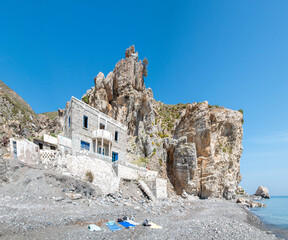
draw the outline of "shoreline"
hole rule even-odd
[[[0,219],[0,239],[89,239],[93,238],[98,239],[187,239],[253,239],[276,240],[274,233],[268,234],[259,218],[246,209],[240,206],[234,202],[221,199],[201,200],[184,200],[178,197],[157,202],[148,202],[142,203],[142,200],[128,203],[118,206],[109,199],[100,198],[92,201],[88,199],[89,205],[85,199],[72,201],[66,199],[60,202],[56,202],[50,199],[22,199],[8,198],[2,195],[0,198],[0,216],[6,216]],[[141,223],[146,219],[155,223],[163,227],[163,229],[155,230],[148,227],[138,226],[131,229],[123,229],[120,231],[112,232],[102,223],[100,232],[91,232],[87,230],[88,223],[95,223],[100,221],[111,220],[115,220],[124,216],[133,216],[135,221]],[[11,212],[11,207],[15,210]]]
[[[18,172],[14,171],[16,166],[12,166],[8,172],[13,176],[13,181],[3,181],[0,185],[0,239],[18,240],[23,239],[67,239],[71,240],[86,239],[169,239],[178,240],[203,239],[240,240],[247,239],[276,240],[275,234],[267,234],[267,231],[263,230],[261,222],[255,215],[235,202],[222,199],[214,199],[202,200],[189,196],[185,199],[176,195],[170,195],[170,198],[156,201],[149,201],[141,192],[135,182],[121,182],[119,192],[107,195],[98,194],[96,190],[93,195],[84,193],[93,191],[92,186],[70,177],[60,175],[41,168],[35,168],[24,166],[18,168]],[[162,227],[162,229],[152,229],[148,227],[140,226],[115,232],[108,229],[105,223],[109,221],[116,221],[122,217],[127,217],[141,224],[146,219]],[[97,232],[90,232],[87,227],[91,223],[100,223],[101,231]],[[80,198],[71,197],[64,192],[72,192],[76,195],[77,188]]]
[[[273,233],[277,238],[284,239],[288,239],[288,229],[281,228],[276,225],[270,224],[263,222],[263,220],[249,209],[246,209],[246,212],[247,210],[249,217],[247,217],[252,219],[250,220],[248,220],[250,224],[258,228],[263,231],[267,232],[269,234]]]

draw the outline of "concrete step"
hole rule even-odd
[[[152,192],[145,182],[141,180],[138,181],[140,189],[147,195],[150,200],[155,201],[156,201],[156,199]]]

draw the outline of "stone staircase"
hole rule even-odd
[[[154,195],[148,186],[144,181],[140,180],[138,182],[139,187],[148,197],[151,201],[156,201],[156,199]]]

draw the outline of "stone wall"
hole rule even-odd
[[[57,161],[57,170],[59,170],[63,173],[69,173],[73,176],[82,180],[86,180],[86,173],[90,171],[93,175],[93,179],[92,183],[101,189],[103,194],[113,193],[117,191],[119,187],[120,178],[116,176],[111,163],[107,162],[107,161],[96,158],[91,158],[87,156],[83,156],[77,155],[79,156],[68,156],[64,158],[59,158]]]
[[[158,174],[156,171],[151,171],[144,168],[142,168],[135,166],[136,167],[131,166],[131,164],[127,165],[129,164],[124,165],[122,164],[118,164],[118,176],[123,179],[132,180],[138,180],[141,178],[145,180],[150,181],[155,180]]]

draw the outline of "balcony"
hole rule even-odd
[[[112,134],[109,132],[105,130],[99,129],[98,129],[92,132],[92,138],[95,139],[99,139],[99,138],[101,139],[102,138],[110,142],[112,142]]]

